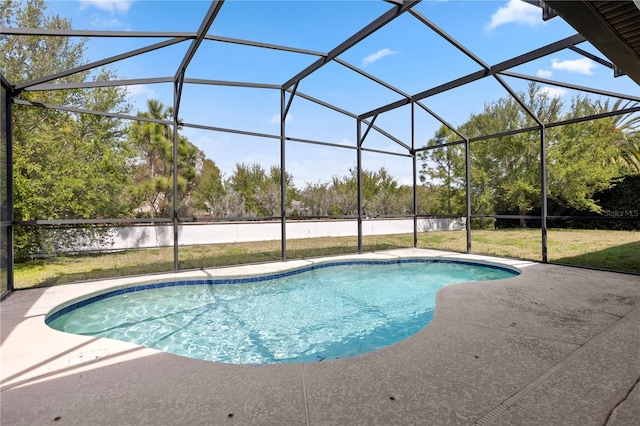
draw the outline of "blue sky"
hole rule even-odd
[[[380,0],[334,1],[261,1],[227,0],[210,29],[209,34],[272,43],[326,53],[393,6]],[[519,0],[497,1],[423,1],[416,9],[490,66],[576,33],[560,17],[543,22],[540,10]],[[414,94],[478,70],[479,66],[442,39],[414,17],[407,13],[344,53],[340,58],[410,94]],[[204,1],[136,1],[82,0],[48,2],[48,11],[70,18],[74,29],[150,31],[196,31],[211,3]],[[199,86],[185,86],[180,114],[184,122],[273,134],[279,134],[280,93],[276,90]],[[205,41],[187,71],[187,77],[195,78],[281,84],[315,61],[316,56]],[[330,63],[303,81],[299,91],[358,114],[400,99],[399,95],[380,86],[336,63]],[[570,51],[564,51],[519,67],[512,71],[639,96],[639,86],[627,77],[614,79],[611,70]],[[229,176],[238,162],[260,162],[265,168],[280,163],[279,141],[185,128],[182,132]],[[355,120],[295,97],[287,122],[287,135],[354,147],[356,138]],[[333,176],[344,176],[355,163],[355,150],[331,148],[316,145],[288,143],[286,168],[301,188],[305,182],[329,181]],[[461,124],[473,113],[480,112],[484,103],[507,95],[494,79],[485,80],[427,99],[423,102],[455,126]],[[173,77],[188,46],[187,42],[148,54],[115,63],[110,67],[122,78]],[[87,59],[93,61],[161,41],[149,39],[108,39],[94,38],[89,40]],[[411,160],[366,152],[363,157],[365,169],[376,170],[383,165],[402,183],[411,183]],[[410,145],[410,110],[408,106],[380,115],[376,124]],[[172,84],[157,84],[129,87],[130,101],[136,109],[144,110],[147,98],[157,98],[166,105],[172,105]],[[416,114],[416,146],[423,146],[440,124],[423,111]],[[403,152],[394,142],[372,131],[364,146],[396,152]],[[555,87],[542,87],[552,95],[570,99],[576,92]],[[527,82],[507,78],[514,89],[523,91]],[[597,53],[587,42],[578,47]]]

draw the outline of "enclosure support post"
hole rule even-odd
[[[362,182],[361,178],[362,164],[361,148],[362,144],[361,125],[361,120],[357,118],[357,191],[358,229],[358,253],[363,253],[362,230]]]
[[[285,152],[285,130],[286,132],[285,124],[287,113],[296,90],[290,95],[291,97],[288,105],[285,104],[285,90],[281,88],[281,112],[280,135],[280,193],[281,201],[280,205],[281,209],[280,213],[281,219],[281,260],[286,262],[286,196],[285,159],[286,161]]]
[[[471,161],[470,140],[467,138],[465,138],[465,164],[466,196],[466,253],[472,253],[471,240],[471,171]]]
[[[2,75],[2,89],[4,93],[4,105],[2,105],[4,112],[4,123],[1,123],[5,133],[5,155],[6,179],[6,201],[6,217],[1,218],[3,229],[6,224],[6,234],[1,236],[7,239],[5,243],[7,248],[6,253],[6,264],[7,280],[7,287],[6,292],[0,294],[0,297],[7,295],[14,290],[14,245],[13,184],[13,143],[12,110],[12,101],[13,95],[11,87]]]
[[[546,177],[547,173],[546,168],[546,127],[542,124],[540,128],[541,136],[540,160],[541,162],[541,227],[542,239],[541,241],[542,259],[543,264],[548,262],[547,227],[547,184]]]
[[[179,211],[178,188],[178,144],[179,140],[178,131],[178,126],[177,107],[179,104],[180,93],[184,77],[183,73],[181,76],[181,81],[176,81],[174,84],[174,102],[173,125],[173,157],[172,161],[173,179],[173,210],[172,214],[173,230],[173,246],[174,268],[174,272],[179,272],[179,226],[178,215]]]
[[[415,105],[412,101],[411,106],[411,151],[413,171],[413,247],[417,248],[418,244],[418,240],[417,201],[417,162],[415,146]]]

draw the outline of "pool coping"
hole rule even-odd
[[[167,410],[148,401],[150,395],[170,406],[176,398],[186,398],[183,409],[170,408],[186,422],[196,424],[235,422],[241,424],[413,424],[427,415],[443,424],[490,424],[495,421],[514,424],[602,424],[602,418],[621,422],[638,414],[640,404],[633,404],[640,396],[636,380],[640,377],[640,365],[632,357],[640,352],[640,277],[585,270],[510,259],[418,249],[403,249],[362,255],[338,256],[122,279],[105,280],[19,291],[2,301],[2,408],[0,420],[13,424],[42,424],[59,418],[70,424],[123,424],[116,416],[127,412],[132,423],[167,424]],[[399,257],[436,257],[494,263],[520,268],[520,276],[492,282],[502,284],[480,287],[474,283],[445,287],[438,293],[435,319],[417,334],[396,345],[358,357],[319,363],[242,366],[193,360],[118,341],[71,335],[50,329],[44,323],[44,316],[63,302],[114,287],[158,280],[268,274],[321,262],[350,259],[389,259]],[[615,365],[586,375],[578,390],[564,389],[584,372],[563,377],[579,363],[601,365],[600,354]],[[624,335],[617,343],[622,349],[613,353],[600,343],[616,335]],[[596,403],[580,395],[581,388],[598,390],[601,401]],[[104,391],[116,379],[130,387],[131,392]],[[574,297],[554,298],[549,293],[551,285]],[[207,407],[200,415],[188,409],[189,403]],[[189,375],[205,379],[185,382],[179,378]],[[496,302],[484,298],[492,292],[497,295]],[[594,421],[584,423],[586,412]],[[574,292],[579,287],[589,298]],[[213,396],[206,394],[213,389],[221,389]],[[102,398],[86,398],[100,392]],[[468,350],[478,353],[468,358]],[[135,375],[135,383],[126,378]]]

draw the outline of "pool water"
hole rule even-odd
[[[310,362],[349,357],[374,351],[402,340],[422,329],[432,318],[435,307],[435,294],[441,287],[458,282],[494,280],[518,275],[513,270],[485,265],[442,261],[403,263],[360,264],[331,266],[326,265],[281,278],[238,284],[179,285],[120,294],[77,307],[68,307],[62,315],[49,315],[47,322],[52,328],[70,333],[111,338],[133,343],[184,356],[205,360],[242,364]]]

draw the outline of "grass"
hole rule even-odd
[[[547,242],[549,262],[576,266],[580,266],[634,273],[640,273],[640,233],[635,231],[577,230],[559,229],[549,229]],[[525,259],[538,261],[542,261],[541,250],[542,239],[540,229],[506,229],[502,230],[472,230],[472,253]],[[458,251],[465,252],[466,242],[466,233],[462,231],[428,233],[425,239],[420,239],[419,247]],[[447,241],[441,244],[437,244],[442,235],[447,235]]]
[[[139,275],[173,270],[173,247],[158,249],[132,250],[113,253],[56,257],[15,264],[15,288],[24,288],[122,276]],[[565,230],[550,229],[548,233],[548,256],[550,262],[636,273],[640,273],[640,233],[635,231]],[[280,260],[280,241],[184,246],[179,248],[180,270],[274,261]],[[539,229],[507,229],[503,230],[473,230],[472,235],[472,245],[473,253],[541,261],[541,233]],[[287,241],[287,259],[294,259],[353,253],[357,253],[357,237],[337,237],[333,238],[299,239]],[[444,231],[419,234],[418,247],[460,252],[466,252],[466,235],[464,231]],[[413,234],[363,236],[363,248],[366,252],[413,246]]]
[[[8,275],[7,270],[1,268],[0,273],[0,294],[4,293],[8,288]]]
[[[61,256],[15,264],[15,288],[27,288],[36,286],[51,285],[95,279],[173,271],[173,247],[158,249],[131,250],[113,253],[71,256]],[[281,241],[267,241],[231,244],[220,244],[180,247],[180,269],[193,269],[251,263],[277,261],[281,259]],[[357,253],[357,237],[340,237],[292,240],[287,241],[287,258],[291,259],[353,253]],[[363,247],[365,251],[383,250],[400,247],[410,247],[412,243],[412,234],[399,236],[363,237]]]

